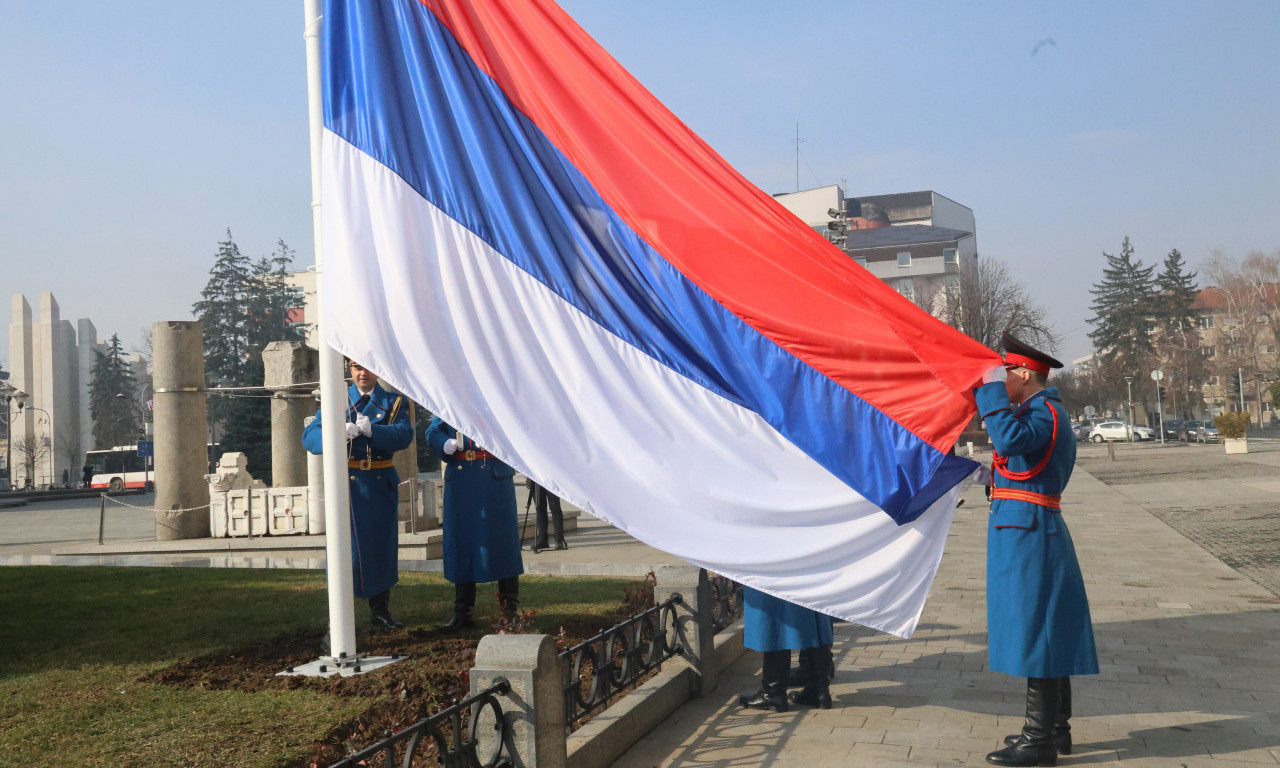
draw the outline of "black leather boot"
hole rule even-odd
[[[1061,701],[1061,678],[1029,678],[1027,685],[1026,713],[1024,726],[1021,733],[1014,743],[986,756],[987,763],[1000,766],[1056,766],[1058,753],[1054,741],[1054,728],[1059,716]]]
[[[762,689],[753,696],[740,696],[740,703],[742,707],[754,709],[772,709],[778,712],[787,712],[789,708],[786,689],[786,681],[790,665],[791,650],[763,652]]]
[[[472,617],[476,593],[476,583],[455,583],[455,597],[454,614],[451,620],[438,628],[443,632],[451,632],[475,626]]]
[[[807,681],[801,691],[789,693],[791,703],[809,706],[815,706],[822,709],[831,709],[832,703],[829,688],[831,677],[830,671],[832,667],[832,645],[822,645],[811,649],[808,657],[807,674]]]
[[[515,576],[498,581],[498,599],[502,617],[509,621],[514,618],[517,612],[519,603],[519,576]]]
[[[813,650],[812,647],[798,650],[797,666],[790,669],[788,675],[787,688],[797,688],[805,686],[808,683],[809,675],[808,669],[811,662],[810,658]]]
[[[389,590],[368,598],[371,612],[371,623],[375,629],[390,629],[394,630],[403,629],[404,625],[389,612]]]
[[[1069,721],[1072,712],[1071,686],[1069,677],[1060,677],[1060,704],[1058,717],[1055,723],[1054,732],[1054,743],[1059,755],[1071,755],[1073,747]],[[1005,745],[1011,745],[1021,738],[1022,733],[1009,735],[1005,739]]]

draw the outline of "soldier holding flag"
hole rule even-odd
[[[1005,332],[1003,337],[1004,363],[988,372],[975,392],[978,408],[994,447],[991,512],[988,527],[987,586],[989,666],[992,670],[1028,678],[1025,723],[1020,733],[1007,737],[1005,748],[987,755],[987,763],[1004,766],[1055,766],[1058,753],[1070,755],[1071,675],[1098,674],[1098,664],[1087,598],[1072,539],[1061,514],[1061,497],[1075,463],[1076,442],[1057,389],[1046,386],[1049,372],[1063,364]]]

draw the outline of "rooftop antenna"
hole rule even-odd
[[[800,144],[805,142],[808,140],[801,137],[799,133],[799,125],[797,122],[796,129],[796,137],[790,141],[796,145],[796,192],[800,192],[799,174],[800,176]]]

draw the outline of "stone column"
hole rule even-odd
[[[674,593],[679,593],[684,600],[676,609],[675,636],[685,647],[684,662],[689,664],[695,672],[691,692],[692,697],[702,697],[714,690],[718,682],[718,675],[713,663],[714,641],[715,634],[712,623],[712,591],[706,570],[692,566],[665,565],[657,567],[654,591],[655,603],[663,603]]]
[[[312,393],[318,386],[318,352],[299,342],[278,341],[268,344],[262,353],[264,365],[264,386],[274,394],[271,401],[272,487],[298,487],[307,485],[307,455],[301,444],[301,436],[305,418],[315,415],[316,403]]]
[[[152,329],[154,361],[154,423],[156,538],[160,541],[210,537],[209,496],[208,485],[204,477],[208,470],[208,428],[201,323],[193,321],[154,322]]]
[[[504,677],[511,683],[511,690],[502,703],[504,716],[509,729],[507,750],[514,764],[526,768],[563,768],[567,761],[563,689],[563,677],[554,640],[550,635],[484,635],[476,649],[475,663],[470,672],[470,691],[473,695],[491,686],[496,678]],[[494,745],[489,729],[483,729],[477,753],[484,756],[490,755]]]

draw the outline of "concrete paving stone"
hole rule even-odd
[[[1272,750],[1268,749],[1245,749],[1233,750],[1226,746],[1219,748],[1214,748],[1211,744],[1210,749],[1211,756],[1216,759],[1255,764],[1270,765],[1280,764]]]
[[[813,760],[825,757],[836,757],[846,760],[854,745],[852,742],[845,742],[830,738],[819,740],[800,740],[791,738],[781,745],[779,752],[794,760]]]
[[[914,764],[928,764],[938,766],[968,766],[970,762],[968,753],[957,754],[954,750],[946,749],[938,749],[923,747],[915,747],[910,750],[907,758],[908,762]]]
[[[875,760],[896,760],[905,764],[910,751],[910,746],[881,743],[855,742],[847,754],[853,765],[875,765]]]
[[[805,715],[806,721],[817,725],[824,725],[829,727],[862,728],[870,719],[867,715],[856,712],[847,707],[834,706],[830,710],[816,709],[810,709]]]

